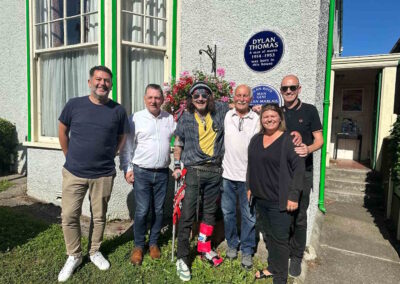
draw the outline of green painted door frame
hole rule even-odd
[[[375,106],[376,108],[374,112],[375,117],[374,118],[375,125],[374,125],[373,150],[371,164],[373,170],[377,169],[376,168],[377,158],[378,134],[379,130],[379,126],[380,120],[379,122],[380,112],[381,91],[382,87],[382,70],[379,70],[378,75],[377,73],[376,88],[376,102]]]

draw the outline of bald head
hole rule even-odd
[[[298,85],[300,84],[298,77],[294,75],[290,74],[291,75],[287,75],[282,79],[281,86],[285,84],[282,84],[287,81],[295,82],[297,86]]]
[[[294,75],[286,75],[282,80],[280,90],[284,100],[286,106],[290,108],[295,106],[298,102],[298,96],[301,92],[301,88],[298,77]]]
[[[235,95],[240,93],[241,94],[245,93],[249,95],[251,98],[252,96],[252,91],[250,87],[248,85],[244,84],[241,84],[237,86],[235,90]]]

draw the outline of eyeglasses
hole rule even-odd
[[[289,88],[291,91],[296,91],[299,87],[299,85],[292,85],[290,86],[281,86],[281,88],[280,88],[282,92],[286,92]]]
[[[196,93],[192,95],[193,99],[199,99],[200,97],[200,96],[205,99],[208,99],[209,98],[209,94],[207,93]]]

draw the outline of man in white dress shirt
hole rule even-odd
[[[226,256],[230,259],[236,258],[239,247],[242,253],[241,260],[242,267],[246,269],[251,269],[253,264],[252,257],[256,245],[255,240],[255,223],[256,219],[254,214],[250,209],[249,203],[247,197],[246,178],[248,154],[247,148],[251,139],[259,130],[259,116],[249,108],[249,104],[252,98],[252,92],[250,87],[246,85],[240,85],[235,89],[234,100],[234,104],[235,108],[231,110],[226,114],[224,122],[225,135],[224,140],[225,152],[222,165],[223,169],[223,189],[221,199],[221,206],[223,211],[225,236],[227,240],[228,247]],[[237,221],[236,210],[237,198],[239,201],[241,216],[241,233],[239,238],[237,230]]]
[[[160,251],[157,243],[162,225],[163,217],[163,207],[167,190],[169,173],[168,168],[170,161],[170,141],[176,126],[172,115],[160,109],[164,99],[162,90],[160,86],[155,84],[150,84],[146,87],[144,99],[146,108],[132,115],[130,119],[131,131],[120,155],[121,162],[121,166],[124,171],[127,183],[134,185],[133,189],[136,203],[134,222],[134,241],[135,247],[132,252],[130,260],[132,264],[139,265],[142,263],[145,244],[145,237],[147,229],[147,218],[150,208],[153,210],[149,240],[149,252],[152,259],[160,258]]]

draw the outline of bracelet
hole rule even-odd
[[[174,165],[175,167],[179,166],[179,168],[181,164],[181,160],[176,160],[174,161]]]

